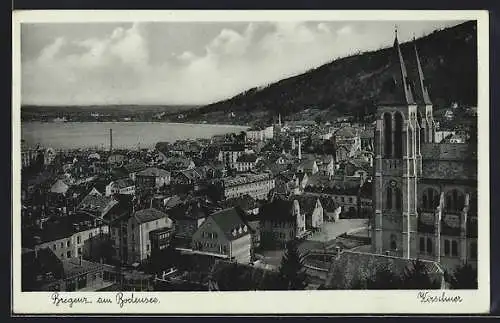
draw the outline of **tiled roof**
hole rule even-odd
[[[63,194],[67,192],[69,188],[69,185],[64,182],[64,181],[60,179],[54,183],[50,189],[51,192],[54,193]]]
[[[284,200],[277,198],[272,201],[272,202],[265,204],[260,207],[259,214],[261,219],[266,220],[271,220],[278,219],[282,220],[295,221],[293,214],[293,209],[294,201]]]
[[[235,270],[243,277],[248,277],[253,286],[252,290],[261,290],[268,289],[270,285],[277,280],[277,272],[259,267],[221,260],[217,260],[211,270],[210,279],[218,284],[218,288],[221,290],[231,290],[230,286],[219,285],[218,282],[222,282],[229,272]]]
[[[66,259],[62,260],[64,271],[64,278],[68,278],[81,275],[88,272],[101,270],[104,268],[103,264],[99,263],[92,262],[85,260],[77,258]]]
[[[204,206],[199,205],[195,202],[187,202],[185,203],[176,205],[168,210],[169,217],[175,220],[190,219],[199,219],[206,218],[209,214],[209,209]]]
[[[325,285],[330,288],[341,289],[349,288],[354,281],[374,275],[378,269],[388,266],[391,271],[397,275],[402,275],[406,268],[412,269],[415,259],[410,259],[376,254],[351,251],[341,251],[339,256],[333,260],[330,267]],[[431,261],[421,260],[430,276],[440,280],[444,272],[438,263]]]
[[[127,178],[122,178],[124,179],[119,179],[115,182],[118,187],[121,188],[126,188],[132,186],[134,186],[134,182],[131,179]]]
[[[257,155],[253,154],[243,154],[237,158],[237,162],[255,162],[257,159],[258,158]]]
[[[337,203],[335,201],[330,195],[326,194],[313,193],[309,192],[305,192],[301,195],[304,196],[309,196],[312,198],[319,198],[324,211],[329,212],[334,212],[338,207]]]
[[[460,180],[477,180],[477,162],[457,161],[433,160],[424,160],[422,164],[422,178],[431,179],[446,179],[451,180],[455,179]]]
[[[223,232],[228,240],[234,240],[239,238],[247,234],[250,234],[250,228],[246,224],[243,219],[243,215],[239,209],[233,207],[221,210],[214,213],[210,216]]]
[[[89,194],[82,200],[78,206],[78,209],[87,210],[97,212],[103,212],[107,209],[118,203],[117,201],[112,198],[107,197],[105,196],[94,194]]]
[[[147,166],[143,161],[139,160],[133,160],[123,166],[125,170],[129,173],[137,172],[140,171],[144,170]]]
[[[94,224],[94,218],[88,215],[79,213],[78,212],[70,217],[62,217],[50,220],[44,223],[43,229],[36,227],[23,230],[22,238],[24,247],[30,247],[37,243],[36,238],[40,238],[39,243],[43,243],[57,240],[69,237],[75,233],[84,231],[95,227]]]
[[[160,177],[166,177],[170,175],[170,172],[166,170],[158,168],[152,167],[151,167],[137,173],[136,176],[146,176],[151,177],[149,176]]]
[[[139,223],[144,223],[156,220],[167,217],[167,215],[163,212],[154,208],[147,208],[149,209],[144,209],[136,212],[135,211],[134,216]]]
[[[251,196],[247,194],[243,196],[231,198],[221,202],[221,204],[225,207],[239,207],[245,211],[253,209],[257,207],[258,205],[255,199]]]
[[[470,160],[477,160],[477,148],[473,145],[468,144],[452,143],[423,143],[421,147],[422,160],[451,160],[455,161]]]
[[[340,137],[351,138],[356,136],[356,129],[348,126],[349,127],[343,127],[334,132],[336,137]]]

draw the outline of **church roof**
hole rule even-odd
[[[396,34],[393,46],[386,69],[387,77],[382,86],[381,91],[379,94],[379,105],[406,105],[415,103],[411,87],[411,83],[408,75],[406,66],[400,47],[398,39]]]
[[[428,92],[427,81],[425,78],[415,40],[414,40],[412,45],[407,47],[405,51],[402,51],[405,55],[407,66],[408,75],[412,84],[412,92],[414,96],[416,103],[420,104],[431,105],[432,103]]]

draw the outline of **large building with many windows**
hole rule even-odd
[[[377,116],[375,135],[375,158],[373,196],[375,216],[374,220],[372,246],[373,252],[408,258],[416,258],[437,261],[448,270],[453,270],[459,265],[466,263],[477,266],[477,141],[473,140],[467,143],[437,143],[436,138],[436,128],[433,116],[433,107],[415,43],[408,45],[403,52],[396,35],[391,61],[388,67],[386,80],[381,90]]]

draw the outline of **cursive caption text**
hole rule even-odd
[[[138,296],[133,293],[128,293],[120,292],[116,293],[114,297],[104,296],[86,297],[72,296],[61,294],[56,292],[51,295],[51,300],[52,304],[58,307],[61,306],[66,306],[72,309],[75,305],[98,304],[117,304],[121,308],[125,307],[130,304],[159,304],[160,300],[156,297],[148,296]]]

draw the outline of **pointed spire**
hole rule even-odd
[[[416,44],[415,37],[413,39],[413,43],[415,58],[417,66],[418,76],[418,87],[419,85],[418,91],[417,89],[419,95],[423,101],[423,103],[427,105],[431,105],[432,103],[430,97],[428,93],[427,85],[423,72]]]
[[[414,104],[415,102],[412,92],[410,80],[409,80],[406,67],[399,44],[398,35],[398,29],[395,25],[395,35],[392,54],[389,64],[390,77],[385,81],[384,86],[380,95],[380,103],[387,105]]]

